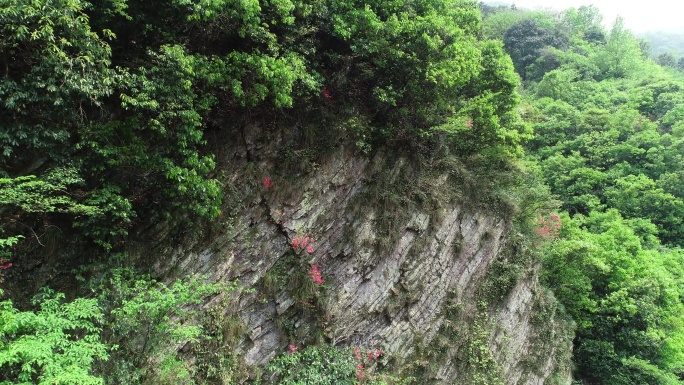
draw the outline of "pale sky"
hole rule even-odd
[[[651,31],[677,31],[684,32],[684,1],[680,0],[570,0],[485,0],[484,3],[513,3],[518,7],[531,9],[546,8],[561,10],[573,7],[577,8],[583,5],[594,5],[600,10],[604,17],[604,25],[610,27],[618,14],[624,18],[626,27],[636,33]]]

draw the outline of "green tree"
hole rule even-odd
[[[563,11],[562,14],[563,22],[570,27],[571,35],[577,36],[590,42],[602,42],[606,39],[601,24],[603,16],[595,6],[591,5],[592,6],[581,6],[578,8],[570,8]]]
[[[662,66],[671,67],[676,67],[677,59],[670,53],[664,53],[659,55],[656,59],[657,63]]]
[[[653,222],[658,226],[663,240],[669,243],[678,241],[684,233],[682,221],[684,217],[684,202],[672,195],[667,193],[652,180],[644,175],[630,175],[616,180],[615,186],[607,189],[606,194],[610,205],[616,208],[626,216],[634,218],[653,218]]]
[[[64,294],[56,294],[50,291],[46,291],[33,302],[41,308],[37,311],[19,311],[13,307],[11,301],[0,302],[0,381],[4,384],[81,384],[94,385],[104,384],[103,379],[93,374],[93,367],[98,360],[108,360],[109,347],[100,341],[101,326],[103,319],[103,314],[96,299],[79,298],[71,302],[64,302]]]
[[[629,30],[625,29],[623,19],[618,17],[609,33],[605,46],[601,49],[597,51],[593,59],[600,71],[598,75],[600,80],[610,77],[619,78],[634,74],[638,71],[643,58],[638,43],[633,37]]]
[[[68,161],[70,153],[62,150],[66,147],[91,115],[101,107],[103,98],[112,94],[116,78],[115,71],[110,67],[111,49],[105,39],[115,37],[110,30],[94,31],[90,28],[89,17],[85,12],[90,4],[80,0],[31,1],[11,0],[0,9],[0,56],[2,60],[3,76],[0,82],[0,146],[0,167],[6,172],[29,173],[52,159],[58,162]]]
[[[143,276],[137,276],[130,271],[117,269],[110,272],[109,277],[91,289],[99,298],[78,298],[67,303],[64,295],[47,289],[33,299],[33,304],[38,310],[19,311],[10,300],[0,301],[0,383],[5,384],[141,384],[154,384],[169,374],[160,365],[179,363],[172,348],[178,343],[196,343],[205,337],[202,325],[193,320],[195,313],[188,307],[202,302],[206,296],[234,290],[234,285],[206,283],[199,279],[178,280],[168,286]],[[172,384],[191,373],[183,369],[173,374],[177,378],[165,378]]]
[[[524,21],[510,27],[505,33],[503,39],[507,52],[510,54],[517,72],[520,74],[523,80],[529,79],[529,67],[542,56],[544,48],[551,47],[562,49],[567,48],[568,38],[562,30],[545,28],[538,26],[536,22],[532,20],[522,20]]]
[[[545,258],[545,278],[549,284],[553,283],[554,291],[578,325],[575,341],[576,375],[584,381],[617,384],[637,384],[645,378],[661,378],[674,383],[682,365],[676,361],[684,352],[681,342],[682,320],[684,316],[680,286],[683,272],[680,264],[684,256],[680,250],[645,249],[640,238],[615,209],[604,213],[594,212],[587,216],[563,217],[562,238],[551,245]]]

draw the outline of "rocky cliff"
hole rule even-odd
[[[219,161],[227,199],[225,215],[201,237],[161,251],[164,256],[154,268],[167,274],[208,273],[215,279],[239,280],[240,285],[255,290],[238,294],[224,303],[225,311],[242,324],[235,346],[247,367],[262,367],[292,344],[299,346],[323,341],[337,345],[377,348],[384,352],[381,362],[397,372],[418,377],[418,383],[482,383],[537,384],[568,382],[572,325],[556,316],[554,299],[539,286],[534,260],[523,255],[527,250],[518,246],[510,215],[499,214],[481,202],[474,205],[466,195],[451,194],[453,183],[464,182],[438,166],[418,173],[410,158],[386,153],[365,156],[351,146],[341,145],[324,156],[312,159],[291,144],[294,139],[252,124],[221,146]],[[311,254],[301,248],[293,249],[291,241],[302,234],[314,239]],[[309,274],[312,264],[320,270],[324,285],[316,285]],[[159,229],[155,236],[161,241],[180,229]],[[207,307],[220,303],[217,297]]]

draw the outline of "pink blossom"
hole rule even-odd
[[[357,378],[359,379],[363,379],[365,378],[364,371],[364,365],[361,363],[357,365]]]
[[[289,354],[294,354],[298,349],[298,347],[292,344],[290,344],[289,347]]]
[[[559,231],[562,226],[561,221],[559,216],[555,214],[550,214],[548,218],[542,217],[537,217],[536,222],[535,233],[539,235],[543,240],[547,241],[556,238],[560,235],[560,231]]]
[[[310,276],[311,275],[314,282],[319,285],[324,283],[324,281],[321,276],[321,272],[318,269],[316,265],[311,265],[311,269],[309,272]]]
[[[310,255],[313,251],[312,244],[315,240],[306,234],[303,235],[294,236],[290,244],[297,252],[299,248],[305,249]]]
[[[263,182],[264,185],[266,189],[271,188],[273,187],[273,185],[270,177],[265,177],[262,182]]]
[[[0,270],[6,270],[12,267],[12,263],[0,258]],[[5,277],[5,275],[4,273],[0,273],[0,277]],[[3,279],[0,278],[0,283],[3,283]]]

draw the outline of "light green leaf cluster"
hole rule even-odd
[[[0,178],[0,208],[9,206],[13,206],[30,213],[41,213],[60,212],[86,216],[99,214],[103,211],[97,206],[80,203],[68,194],[69,190],[75,185],[81,185],[84,181],[72,167],[67,169],[54,169],[39,178],[35,176],[28,176],[13,178]]]
[[[32,311],[18,311],[9,300],[0,302],[0,384],[49,384],[62,385],[85,384],[126,384],[139,383],[144,379],[180,376],[187,372],[178,368],[178,362],[170,351],[179,342],[197,343],[204,336],[202,326],[195,321],[191,307],[203,301],[207,296],[236,289],[235,284],[211,284],[198,279],[177,280],[172,285],[164,285],[147,277],[137,276],[128,270],[113,270],[101,287],[93,288],[98,298],[79,298],[66,303],[64,294],[45,289],[32,303],[39,309]]]
[[[0,384],[46,384],[64,385],[75,384],[98,385],[104,384],[103,379],[92,374],[92,368],[97,360],[107,360],[109,348],[100,341],[101,326],[104,317],[96,299],[87,299],[81,298],[65,303],[63,294],[56,294],[48,290],[39,297],[40,310],[21,312],[13,307],[11,301],[0,302],[0,373]]]
[[[203,326],[197,322],[195,306],[201,303],[209,296],[221,293],[228,295],[230,291],[238,289],[235,283],[209,283],[197,277],[175,280],[172,284],[167,285],[145,276],[140,276],[127,269],[118,269],[108,272],[107,277],[97,286],[92,289],[99,294],[100,307],[111,309],[106,316],[104,327],[108,337],[107,342],[118,347],[111,354],[111,359],[97,368],[109,384],[154,383],[154,379],[163,376],[163,367],[158,367],[161,361],[173,366],[178,363],[173,349],[180,343],[199,343],[205,336]],[[185,370],[179,370],[178,375],[184,375]]]

